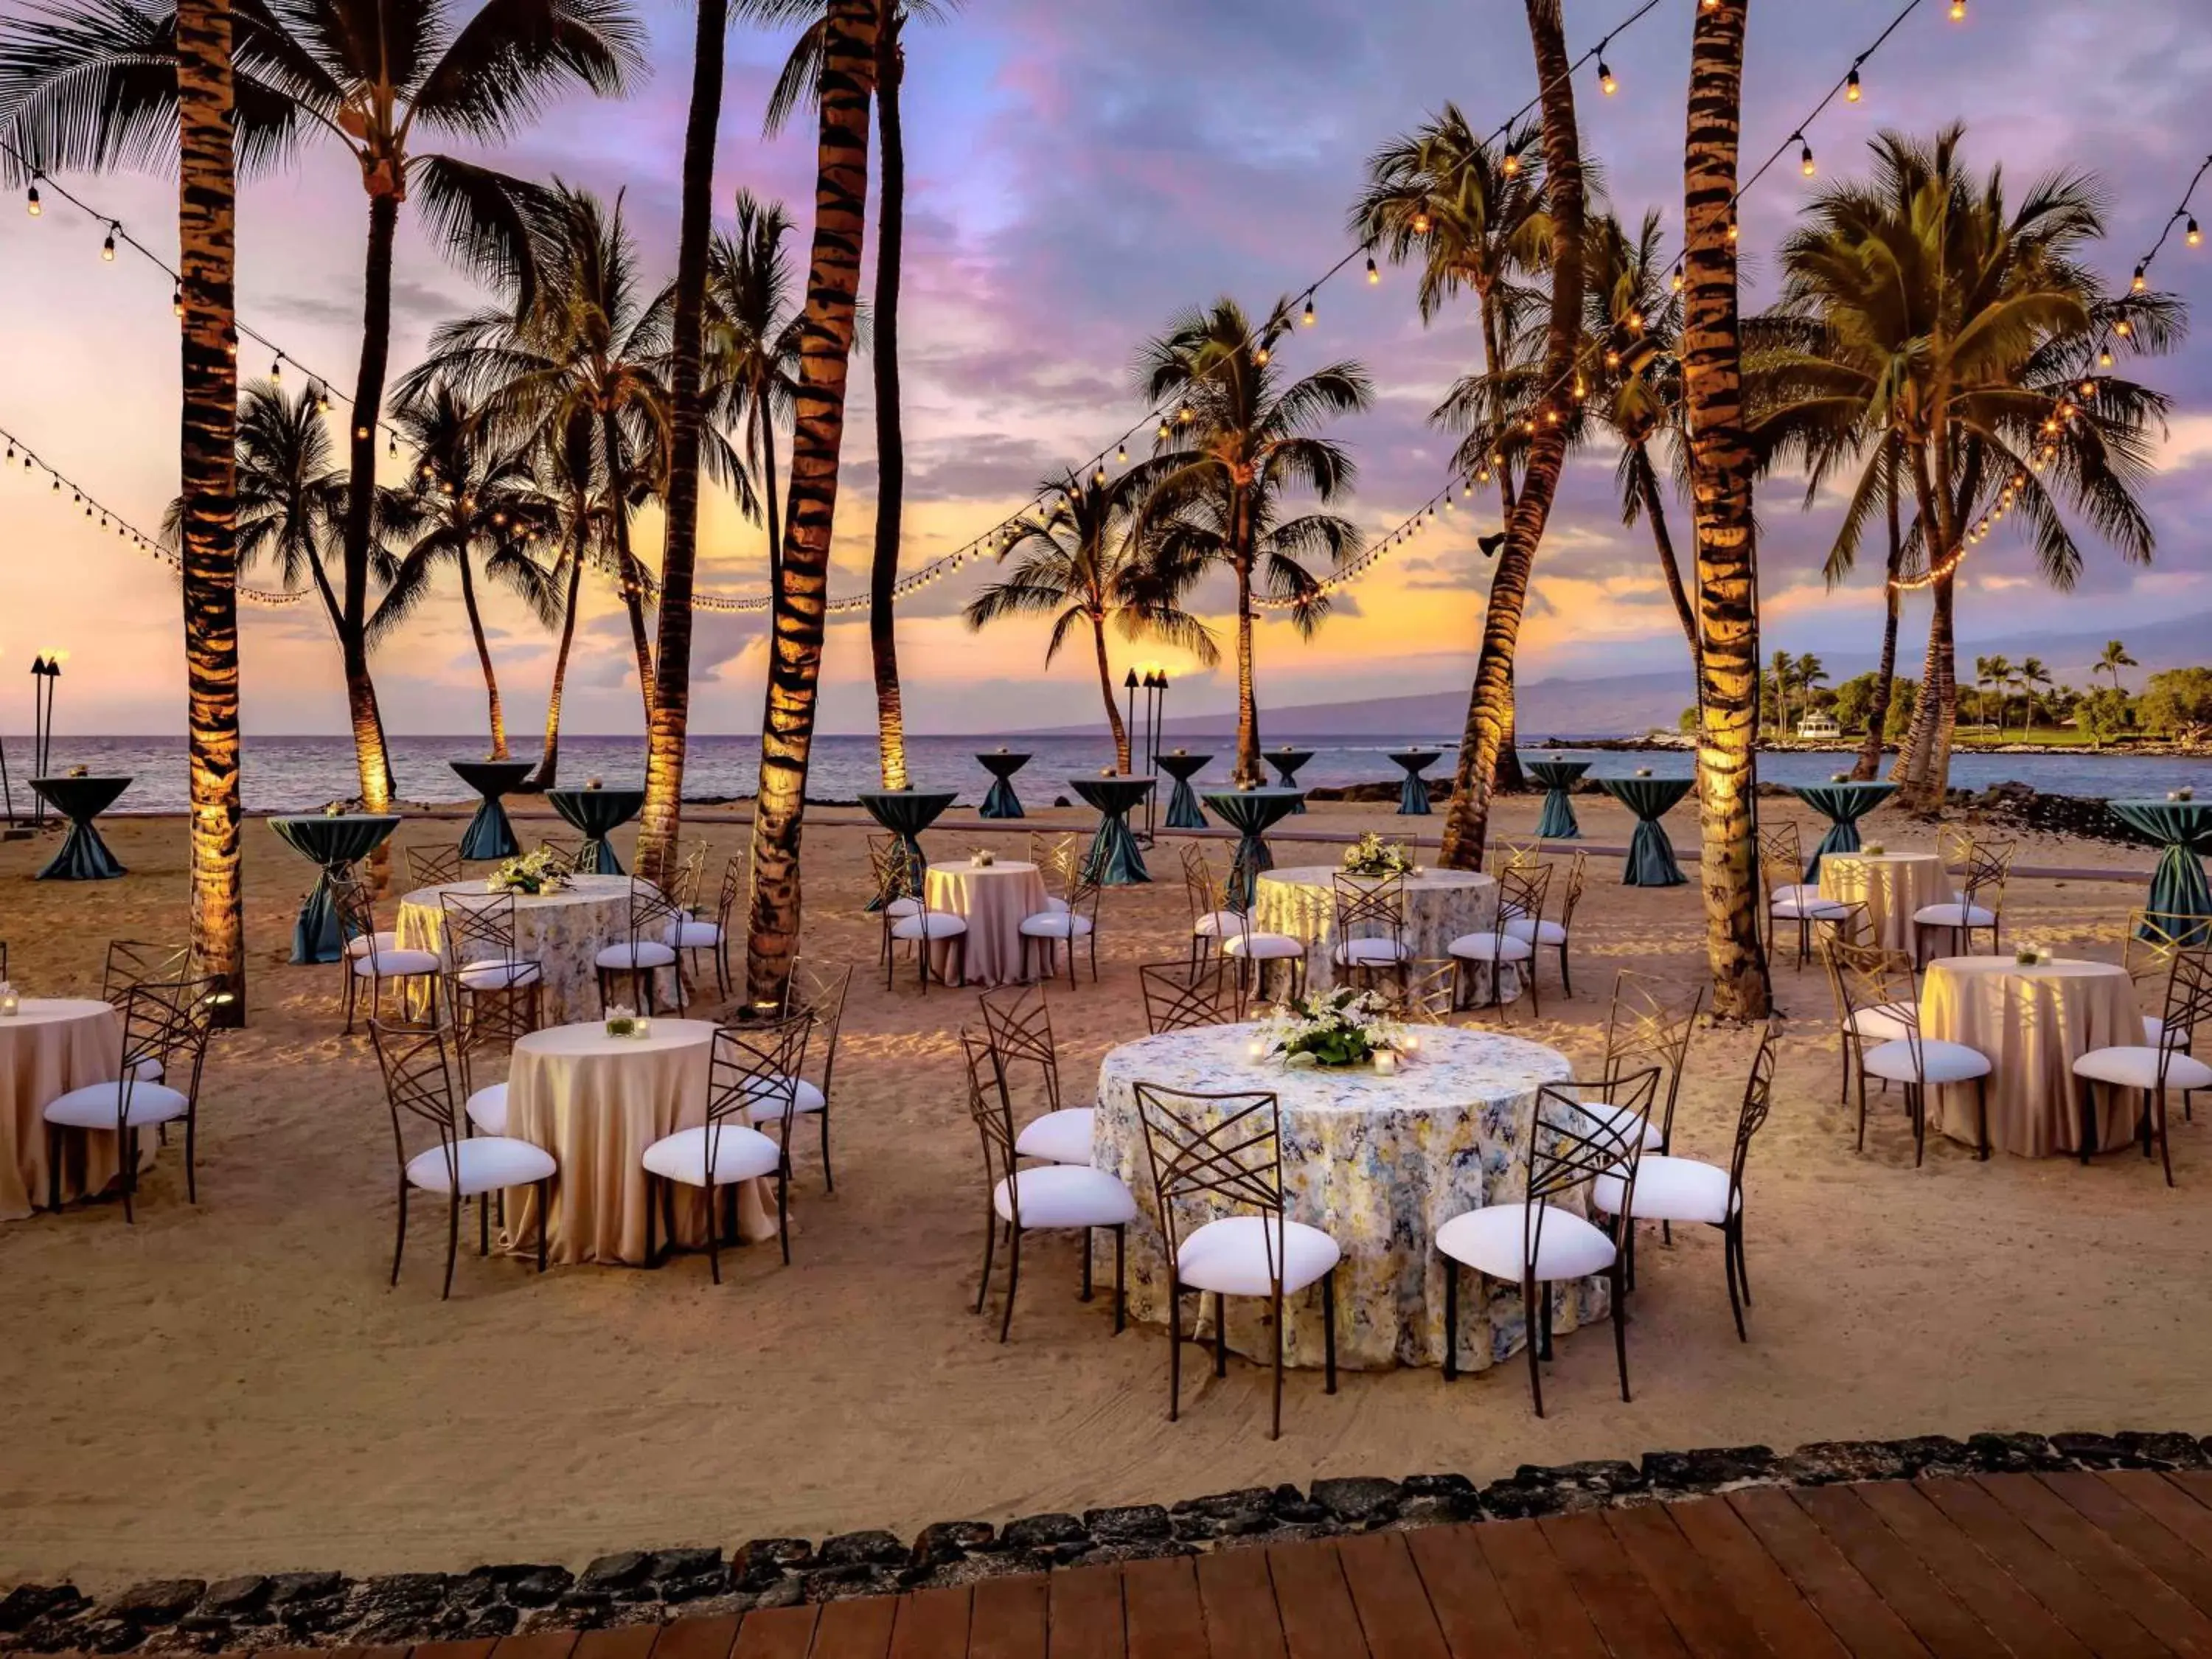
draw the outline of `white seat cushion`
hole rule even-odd
[[[380,954],[398,950],[398,939],[396,931],[378,931],[374,937],[374,950]],[[347,942],[344,954],[350,958],[368,955],[371,947],[371,939],[365,935],[357,935]]]
[[[1389,938],[1367,937],[1346,940],[1338,946],[1334,953],[1334,961],[1348,965],[1379,965],[1400,963],[1408,959],[1411,953],[1402,942]]]
[[[910,897],[901,897],[890,901],[884,908],[884,912],[895,920],[917,915],[921,910],[920,900]]]
[[[649,1173],[689,1186],[703,1187],[709,1184],[707,1164],[711,1138],[714,1164],[711,1183],[718,1187],[775,1173],[782,1157],[776,1141],[757,1130],[726,1120],[717,1126],[696,1126],[676,1132],[653,1143],[643,1153],[640,1162]]]
[[[1730,1198],[1728,1170],[1698,1160],[1651,1154],[1640,1159],[1633,1194],[1633,1211],[1636,1220],[1718,1224],[1726,1221]],[[1607,1214],[1619,1214],[1626,1182],[1619,1175],[1604,1174],[1593,1182],[1591,1201],[1595,1208]]]
[[[45,1106],[41,1114],[46,1121],[58,1126],[93,1130],[116,1131],[123,1105],[119,1098],[120,1083],[111,1081],[86,1085],[58,1097]],[[128,1124],[135,1127],[173,1121],[185,1115],[190,1105],[185,1094],[157,1083],[138,1082],[131,1085],[128,1105]]]
[[[1127,1186],[1110,1173],[1065,1163],[1024,1168],[995,1185],[993,1195],[994,1211],[1003,1219],[1014,1219],[1013,1200],[1018,1196],[1022,1228],[1116,1226],[1133,1221],[1138,1213],[1135,1200]],[[1019,1189],[1010,1193],[1010,1184]]]
[[[1817,884],[1810,883],[1796,883],[1775,884],[1770,890],[1770,902],[1778,904],[1786,901],[1802,901],[1818,900],[1820,896]]]
[[[1969,927],[1979,928],[1994,927],[1996,919],[1994,913],[1980,906],[1954,902],[1943,902],[1923,907],[1914,913],[1913,920],[1918,925],[1956,929]]]
[[[761,1103],[751,1109],[751,1117],[755,1123],[780,1121],[783,1113],[783,1097],[778,1083],[762,1077],[747,1082],[747,1092],[761,1097]],[[796,1081],[793,1109],[794,1115],[823,1111],[826,1103],[821,1089],[803,1077]]]
[[[1249,931],[1249,920],[1237,913],[1223,910],[1212,912],[1198,917],[1193,923],[1191,931],[1194,935],[1214,938],[1235,935]]]
[[[508,1120],[508,1085],[503,1082],[478,1089],[466,1098],[464,1109],[466,1119],[479,1131],[487,1135],[501,1136],[506,1135]]]
[[[1770,914],[1777,919],[1789,921],[1838,921],[1846,919],[1850,914],[1850,907],[1839,902],[1821,898],[1815,893],[1809,896],[1801,894],[1787,897],[1776,896],[1770,907]]]
[[[963,934],[967,930],[966,919],[948,912],[933,911],[926,914],[917,913],[904,916],[894,922],[890,931],[893,938],[902,940],[918,940],[926,936],[932,939],[949,938]]]
[[[1093,923],[1089,917],[1066,911],[1048,911],[1026,917],[1020,922],[1018,930],[1024,937],[1060,939],[1087,937],[1093,932]]]
[[[1504,929],[1509,937],[1543,946],[1558,946],[1567,942],[1567,931],[1556,921],[1540,919],[1533,921],[1526,917],[1516,916],[1508,920]]]
[[[1489,932],[1471,933],[1454,939],[1448,946],[1449,955],[1465,960],[1482,962],[1501,961],[1510,963],[1528,960],[1533,957],[1533,947],[1527,938],[1517,937],[1509,931],[1503,936]]]
[[[1249,931],[1224,940],[1222,948],[1224,954],[1259,960],[1285,959],[1304,956],[1307,947],[1303,942],[1291,936],[1272,933]]]
[[[1434,1242],[1441,1253],[1494,1279],[1517,1284],[1527,1276],[1527,1204],[1510,1203],[1462,1212],[1447,1220],[1437,1231]],[[1612,1267],[1617,1255],[1612,1241],[1593,1224],[1557,1206],[1541,1206],[1547,1211],[1535,1237],[1534,1278],[1547,1281],[1585,1277]]]
[[[141,1082],[160,1083],[165,1076],[165,1064],[159,1056],[147,1055],[137,1061],[131,1068],[135,1077]],[[2147,1020],[2147,1024],[2156,1023]]]
[[[543,978],[540,965],[533,961],[511,961],[501,959],[489,959],[465,963],[455,976],[461,986],[471,990],[510,989],[540,983]]]
[[[1183,1241],[1177,1261],[1177,1275],[1183,1288],[1241,1296],[1270,1296],[1273,1291],[1269,1276],[1270,1250],[1285,1295],[1291,1294],[1320,1279],[1341,1260],[1341,1249],[1325,1231],[1301,1223],[1255,1215],[1226,1218],[1204,1224]]]
[[[442,966],[439,957],[432,951],[380,946],[373,957],[365,952],[353,958],[352,972],[358,977],[397,977],[437,974]]]
[[[1091,1108],[1070,1108],[1045,1113],[1024,1126],[1017,1136],[1014,1150],[1018,1156],[1037,1158],[1060,1164],[1089,1165],[1091,1161],[1095,1114]]]
[[[1899,1001],[1856,1010],[1852,1016],[1851,1025],[1854,1034],[1865,1042],[1885,1042],[1906,1038],[1915,1025],[1915,1010],[1910,1006]]]
[[[1915,1075],[1913,1044],[1906,1040],[1891,1041],[1863,1050],[1863,1066],[1869,1076],[1897,1082],[1923,1082],[1933,1085],[1957,1084],[1985,1077],[1994,1069],[1991,1060],[1983,1053],[1964,1044],[1923,1037],[1918,1045],[1924,1076]]]
[[[1047,911],[1065,912],[1070,908],[1067,900],[1058,896],[1048,896],[1045,902]]]
[[[499,1188],[527,1185],[553,1177],[558,1167],[550,1153],[529,1142],[506,1137],[463,1139],[453,1144],[460,1195],[465,1197]],[[449,1191],[452,1173],[443,1148],[433,1146],[410,1160],[405,1168],[409,1183],[426,1190],[442,1193]]]
[[[1631,1106],[1613,1103],[1601,1097],[1581,1099],[1577,1103],[1582,1115],[1597,1123],[1613,1129],[1624,1144],[1630,1133],[1632,1121],[1640,1118],[1643,1122],[1642,1143],[1646,1149],[1657,1148],[1662,1143],[1662,1128],[1649,1115]]]
[[[2185,1049],[2191,1046],[2191,1033],[2186,1030],[2178,1028],[2170,1034],[2166,1032],[2163,1019],[2158,1016],[2144,1015],[2142,1020],[2144,1040],[2149,1046],[2157,1047],[2162,1044]],[[158,1068],[155,1074],[158,1078]]]
[[[2166,1054],[2165,1077],[2169,1090],[2192,1091],[2212,1088],[2212,1066],[2179,1050],[2165,1051],[2151,1046],[2118,1046],[2090,1051],[2075,1061],[2072,1070],[2077,1077],[2130,1088],[2150,1090],[2157,1088],[2162,1051]]]
[[[672,927],[672,942],[678,949],[702,950],[715,948],[721,940],[721,929],[716,922],[696,919],[678,921]]]
[[[625,971],[635,969],[655,969],[673,965],[676,959],[674,949],[659,940],[644,939],[633,942],[626,940],[604,947],[595,955],[595,966],[602,970]]]

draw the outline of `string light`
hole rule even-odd
[[[26,204],[27,213],[33,217],[40,216],[44,211],[39,190],[34,183],[28,187]]]
[[[1310,293],[1306,299],[1301,319],[1302,325],[1310,328],[1315,326],[1317,320],[1314,298]]]
[[[184,314],[184,304],[180,283],[174,287],[173,293],[173,312],[175,316],[181,319]]]
[[[1860,70],[1856,65],[1850,71],[1846,79],[1845,96],[1846,101],[1856,104],[1862,100],[1863,91]]]
[[[1601,58],[1598,67],[1598,77],[1603,94],[1608,97],[1614,95],[1617,90],[1617,82],[1609,67]]]
[[[1803,176],[1809,178],[1814,176],[1816,172],[1816,163],[1809,143],[1801,131],[1794,135],[1801,143],[1800,167]]]
[[[115,232],[120,226],[112,224],[103,241],[101,257],[105,262],[112,263],[115,258],[116,249]]]
[[[1379,284],[1381,278],[1375,258],[1370,256],[1365,262],[1365,279],[1370,286]]]
[[[1416,235],[1426,235],[1431,228],[1431,220],[1425,209],[1416,209],[1411,221],[1411,229]]]
[[[1954,22],[1962,22],[1966,21],[1967,10],[1966,0],[1950,0],[1949,11],[1950,20]]]

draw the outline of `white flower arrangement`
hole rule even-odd
[[[2053,954],[2048,948],[2032,944],[2022,944],[2015,951],[2014,957],[2016,964],[2026,967],[2045,965],[2053,960]]]
[[[1373,992],[1341,988],[1310,994],[1295,1002],[1278,1005],[1262,1024],[1257,1042],[1260,1059],[1280,1055],[1285,1067],[1346,1067],[1376,1062],[1388,1054],[1394,1067],[1397,1056],[1413,1048],[1405,1029],[1389,1012],[1387,1004]]]
[[[609,1010],[605,1024],[605,1034],[614,1038],[641,1038],[650,1036],[652,1020],[647,1017],[637,1015],[625,1005],[617,1005]]]
[[[995,866],[995,852],[986,848],[978,848],[972,853],[970,860],[971,866],[979,869],[988,869]]]
[[[1358,877],[1382,878],[1411,873],[1414,867],[1412,857],[1404,843],[1386,842],[1378,832],[1364,832],[1356,842],[1346,849],[1340,866],[1345,873]]]
[[[502,863],[487,880],[487,890],[495,892],[507,892],[535,896],[564,890],[568,886],[568,873],[556,853],[543,848]]]

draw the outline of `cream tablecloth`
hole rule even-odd
[[[516,956],[541,963],[544,987],[541,1018],[547,1026],[599,1018],[601,1012],[595,969],[596,953],[609,944],[628,942],[631,884],[628,876],[580,875],[563,891],[541,896],[516,896],[515,919]],[[481,896],[489,890],[484,880],[470,879],[410,892],[402,900],[397,925],[401,946],[443,953],[444,920],[439,895],[447,891]],[[672,969],[656,975],[656,1007],[672,1009],[676,1000]]]
[[[85,999],[24,999],[15,1016],[0,1019],[0,1221],[21,1219],[47,1203],[51,1168],[49,1139],[41,1112],[46,1104],[70,1091],[118,1077],[122,1035],[119,1017],[106,1001]],[[104,1190],[120,1169],[120,1138],[112,1134],[70,1132],[62,1138],[62,1192],[64,1201]],[[142,1158],[150,1161],[157,1137],[149,1131],[142,1133]]]
[[[1258,930],[1287,934],[1306,943],[1308,988],[1322,989],[1335,983],[1335,866],[1282,866],[1258,877],[1252,923]],[[1498,899],[1496,878],[1479,872],[1424,868],[1405,880],[1405,941],[1415,960],[1447,960],[1450,941],[1467,933],[1489,931],[1495,924]],[[1487,968],[1468,964],[1474,1002],[1491,1001]],[[1519,994],[1519,969],[1509,966],[1502,1000],[1510,1001]],[[1380,929],[1362,924],[1359,933],[1379,933]]]
[[[1139,1215],[1127,1234],[1129,1308],[1134,1317],[1164,1324],[1167,1279],[1153,1182],[1133,1085],[1138,1080],[1200,1092],[1273,1091],[1281,1107],[1283,1176],[1290,1218],[1325,1229],[1344,1253],[1335,1273],[1340,1364],[1358,1369],[1442,1361],[1444,1261],[1432,1246],[1435,1230],[1455,1213],[1491,1203],[1517,1200],[1526,1190],[1526,1155],[1537,1087],[1572,1076],[1571,1061],[1555,1050],[1521,1039],[1456,1027],[1422,1031],[1423,1057],[1390,1079],[1360,1071],[1291,1070],[1249,1059],[1255,1024],[1205,1028],[1140,1039],[1109,1051],[1101,1066],[1092,1162],[1122,1178],[1139,1196]],[[1490,1285],[1479,1298],[1471,1273],[1462,1279],[1459,1364],[1480,1370],[1520,1348],[1526,1329],[1519,1288]],[[1323,1359],[1323,1316],[1318,1285],[1287,1303],[1285,1363],[1317,1367]],[[1264,1298],[1231,1298],[1227,1314],[1230,1345],[1246,1354],[1271,1355]],[[1554,1332],[1568,1331],[1607,1312],[1607,1284],[1593,1279],[1559,1286]],[[1225,1207],[1183,1219],[1184,1237],[1200,1221],[1237,1211]],[[1111,1239],[1100,1239],[1098,1270],[1111,1275]],[[1186,1330],[1200,1298],[1185,1297]]]
[[[2070,959],[2025,968],[2008,955],[1942,958],[1928,964],[1921,999],[1923,1035],[1970,1045],[1990,1058],[1995,1069],[1988,1079],[1989,1132],[1991,1147],[2025,1158],[2080,1152],[2083,1085],[2071,1075],[2072,1062],[2092,1048],[2143,1043],[2142,1026],[2132,982],[2121,967]],[[1971,1085],[1931,1090],[1931,1125],[1955,1139],[1972,1144],[1977,1135],[1975,1090]],[[2127,1142],[2134,1127],[2138,1099],[2132,1093],[2094,1085],[2098,1146],[2107,1151]]]
[[[1818,885],[1822,897],[1843,902],[1864,902],[1876,942],[1889,950],[1915,951],[1914,913],[1925,906],[1947,902],[1953,896],[1952,884],[1937,854],[1917,853],[1886,853],[1880,854],[1831,854],[1822,858]]]
[[[929,909],[958,915],[966,920],[964,975],[970,985],[995,986],[1023,981],[1023,940],[1018,929],[1023,919],[1047,909],[1047,890],[1041,873],[1033,861],[1009,860],[979,867],[964,860],[928,866],[927,895]],[[933,963],[941,970],[949,963],[950,944],[933,946]],[[1048,941],[1039,941],[1036,961],[1048,971],[1053,950]]]
[[[553,1183],[549,1260],[565,1263],[595,1261],[644,1265],[647,1243],[647,1176],[640,1159],[651,1143],[678,1129],[705,1123],[714,1024],[707,1021],[656,1018],[645,1037],[611,1038],[598,1021],[535,1031],[515,1042],[509,1079],[509,1134],[549,1150],[560,1164]],[[764,1180],[739,1188],[739,1233],[750,1242],[775,1237],[774,1193]],[[506,1194],[507,1244],[519,1253],[534,1252],[537,1224],[535,1190],[523,1188]],[[676,1243],[702,1248],[707,1240],[707,1212],[703,1190],[678,1187],[675,1198]]]

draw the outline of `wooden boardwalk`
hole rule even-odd
[[[1753,1487],[1719,1496],[1540,1519],[1449,1525],[989,1579],[974,1584],[665,1625],[340,1652],[343,1659],[1510,1659],[1512,1656],[2100,1656],[2212,1655],[2212,1474],[2130,1472],[2021,1474],[1801,1488]]]

